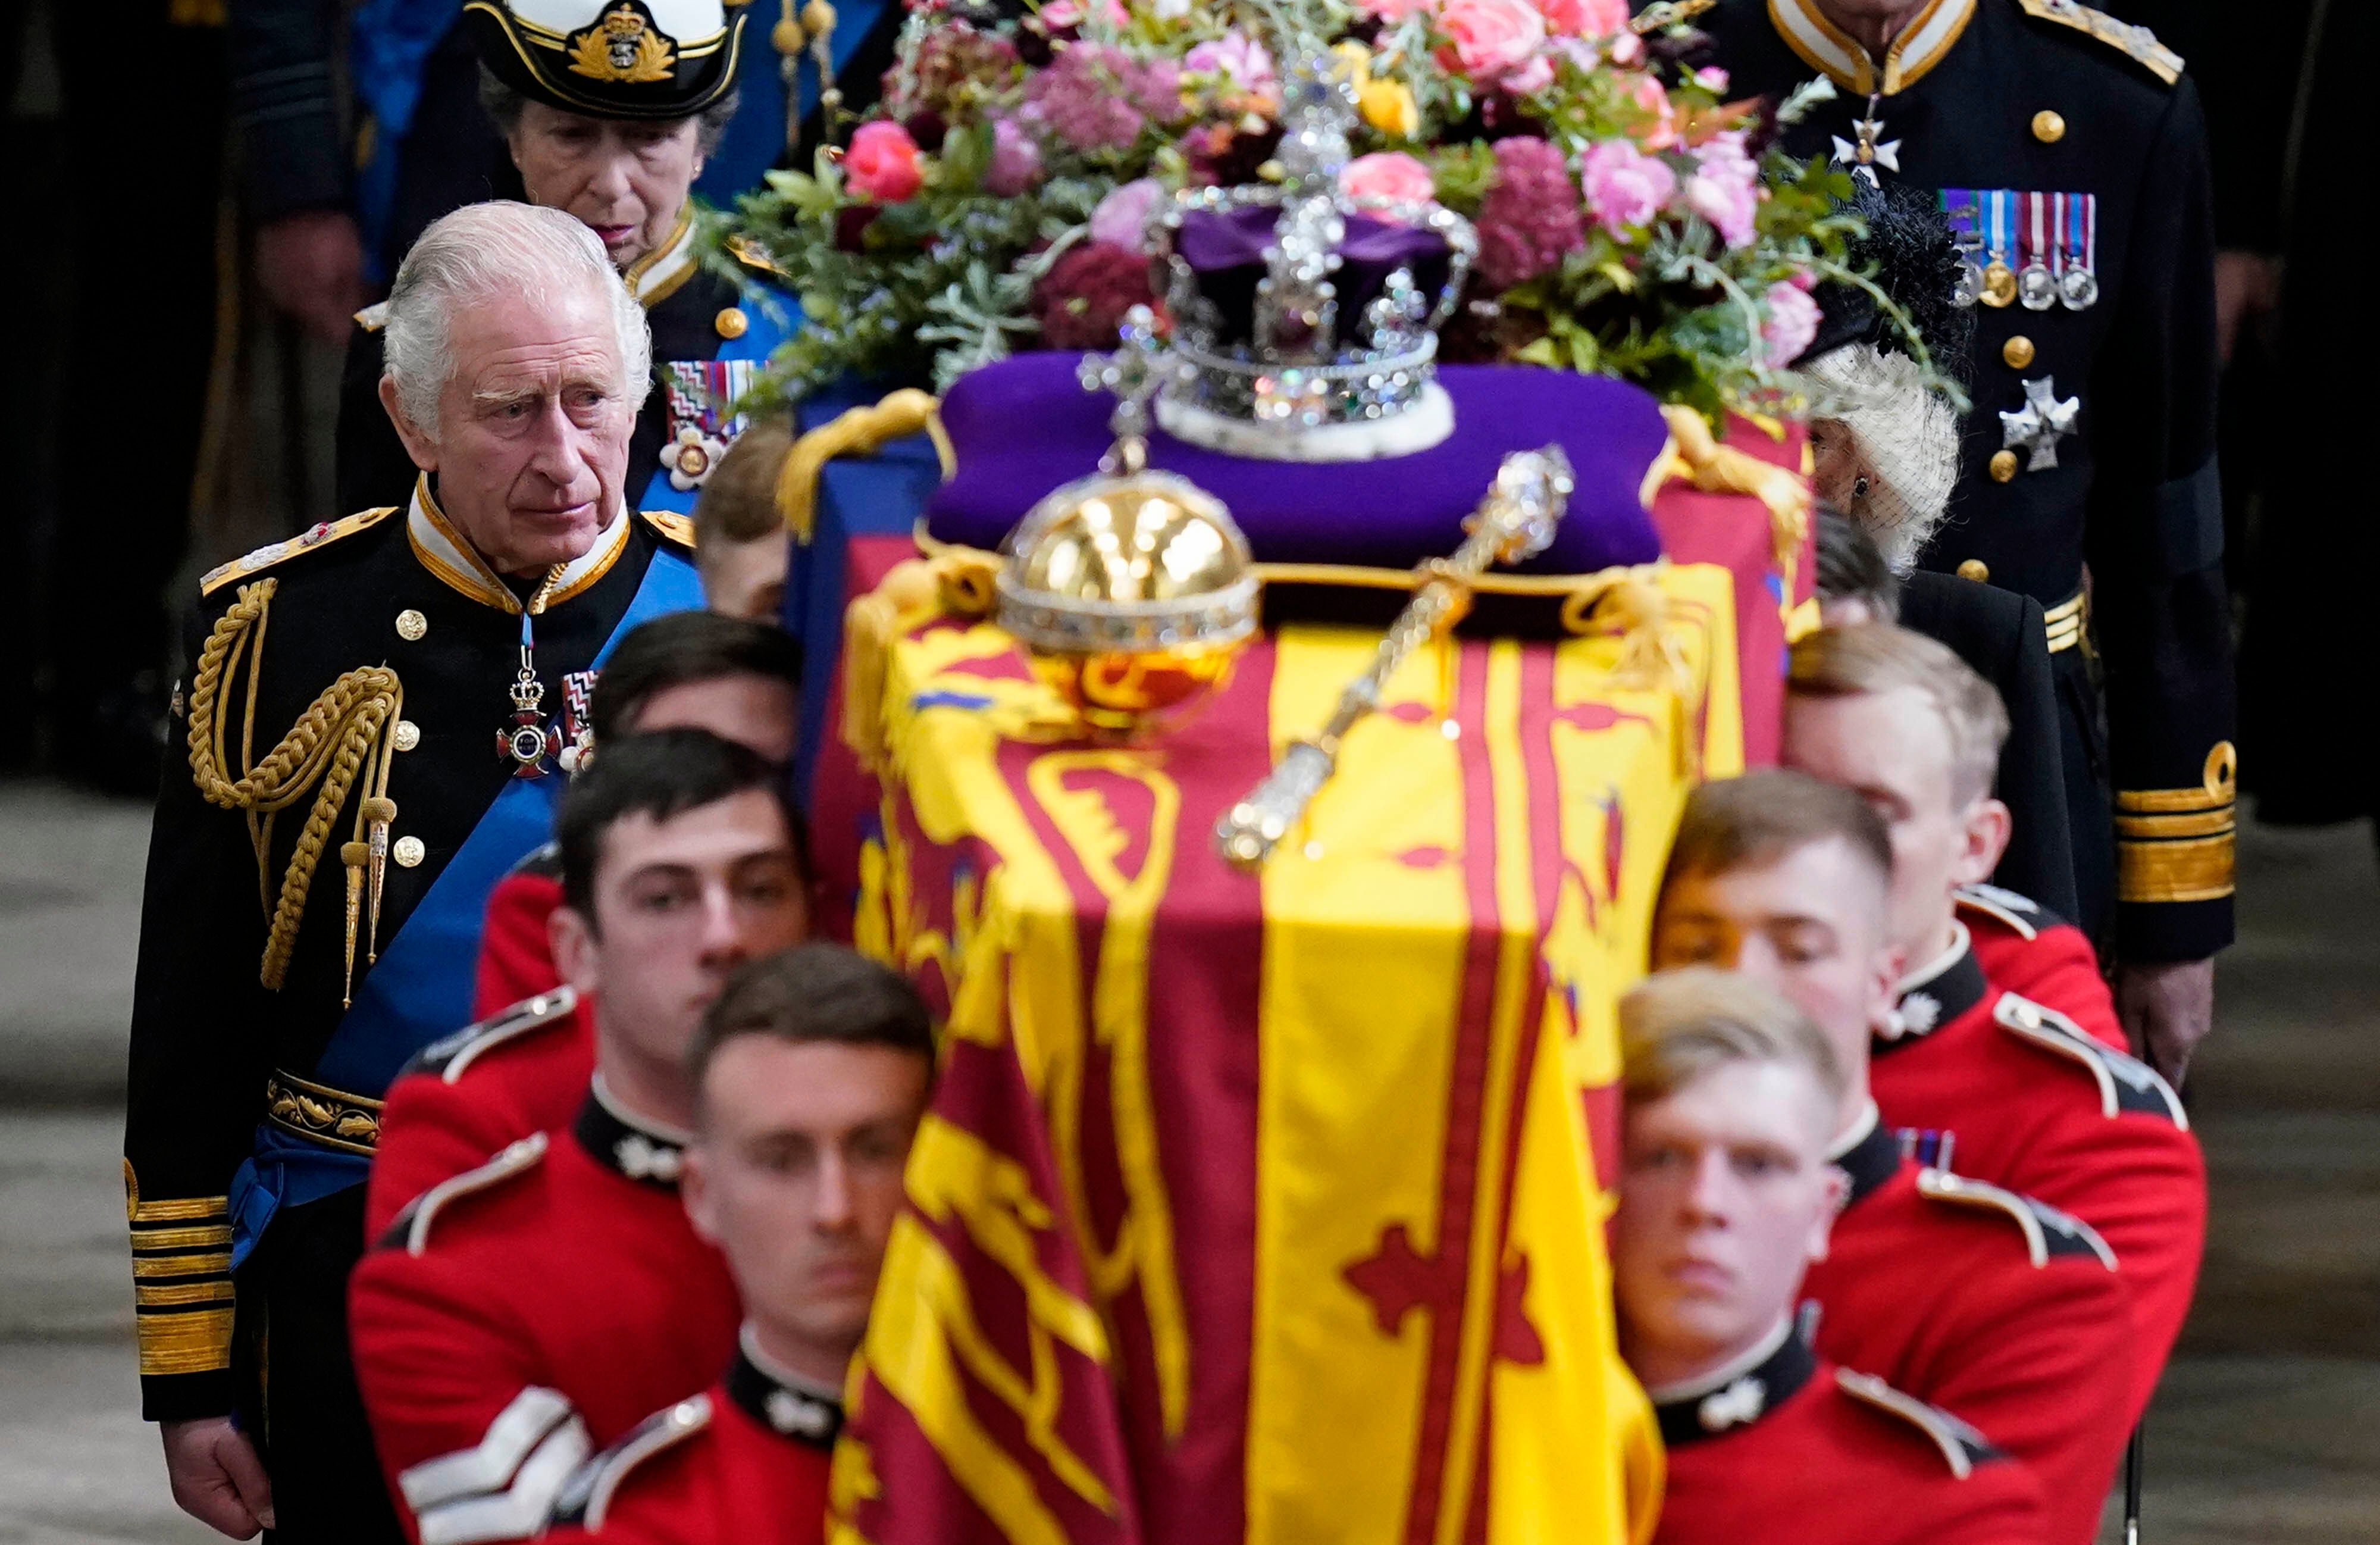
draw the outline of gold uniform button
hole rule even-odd
[[[714,325],[717,334],[723,339],[732,340],[739,338],[747,333],[749,324],[747,315],[739,308],[732,306],[722,310],[715,315]]]
[[[1989,475],[1996,481],[2004,483],[2012,480],[2018,469],[2018,458],[2012,450],[2004,449],[1993,455],[1988,465]]]
[[[426,857],[426,846],[419,836],[407,835],[396,840],[392,845],[391,855],[398,865],[408,869],[419,866]]]
[[[393,739],[395,749],[401,752],[409,751],[419,744],[420,733],[417,724],[410,721],[399,720],[395,727]]]
[[[408,642],[420,640],[426,634],[428,626],[426,618],[421,612],[409,608],[398,613],[395,622],[395,629],[401,638]]]
[[[2016,335],[2004,341],[2001,351],[2004,361],[2010,369],[2022,370],[2034,363],[2036,352],[2034,343],[2025,335]]]
[[[2055,111],[2046,109],[2035,114],[2031,121],[2032,132],[2038,140],[2046,144],[2057,143],[2065,136],[2066,123],[2062,116]]]
[[[1956,572],[1960,578],[1977,582],[1988,582],[1990,575],[1988,566],[1981,560],[1971,558],[1959,563]]]

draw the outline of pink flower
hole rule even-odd
[[[1673,145],[1677,139],[1672,108],[1666,91],[1658,79],[1648,73],[1635,78],[1628,92],[1636,104],[1653,116],[1652,125],[1636,132],[1648,148],[1658,150]]]
[[[1609,43],[1609,55],[1613,63],[1624,67],[1633,67],[1645,58],[1645,50],[1642,39],[1632,30],[1623,30]]]
[[[1047,27],[1060,30],[1076,27],[1086,20],[1095,7],[1079,3],[1075,0],[1050,0],[1039,11],[1039,18]],[[1110,24],[1118,27],[1129,25],[1129,15],[1122,0],[1107,0],[1097,7]]]
[[[1219,39],[1199,43],[1187,52],[1181,64],[1187,72],[1224,76],[1239,90],[1263,93],[1275,88],[1277,80],[1273,59],[1264,45],[1232,28]]]
[[[914,197],[923,185],[918,164],[920,151],[907,130],[895,122],[878,120],[862,124],[854,133],[843,161],[846,187],[865,200],[879,203],[899,203]]]
[[[1675,175],[1658,157],[1644,153],[1623,140],[1609,140],[1592,146],[1583,154],[1581,168],[1586,203],[1600,225],[1617,237],[1651,222],[1677,189]]]
[[[1686,180],[1683,196],[1686,207],[1711,224],[1730,249],[1749,245],[1755,233],[1755,219],[1759,200],[1758,167],[1747,152],[1742,132],[1732,130],[1715,135],[1694,152],[1698,168]]]
[[[1075,43],[1059,51],[1049,66],[1033,73],[1026,84],[1026,103],[1018,115],[1028,122],[1045,125],[1060,138],[1078,150],[1128,149],[1148,123],[1172,124],[1183,116],[1178,68],[1169,60],[1139,63],[1123,49]]]
[[[1392,24],[1415,14],[1425,13],[1431,9],[1437,0],[1356,0],[1357,8],[1385,22]]]
[[[1342,190],[1351,197],[1415,203],[1428,202],[1435,195],[1434,178],[1427,166],[1410,155],[1400,152],[1376,152],[1354,159],[1342,169],[1340,179]]]
[[[1728,90],[1730,78],[1727,69],[1715,66],[1707,66],[1694,71],[1693,78],[1696,84],[1715,93],[1723,95]]]
[[[1492,83],[1529,61],[1547,39],[1545,19],[1528,0],[1444,0],[1437,15],[1437,30],[1445,37],[1454,67],[1474,83]]]
[[[1143,178],[1121,185],[1107,194],[1095,208],[1087,223],[1092,240],[1145,255],[1148,251],[1148,226],[1151,215],[1167,198],[1163,188],[1154,178]]]
[[[1041,153],[1038,141],[1012,120],[1003,118],[994,121],[992,149],[983,179],[984,189],[997,197],[1011,198],[1026,191],[1038,179],[1041,169]]]
[[[1549,31],[1579,37],[1597,38],[1609,37],[1629,30],[1630,17],[1627,0],[1532,0],[1544,18]]]
[[[1521,66],[1506,73],[1500,83],[1503,90],[1516,96],[1526,96],[1541,91],[1552,83],[1555,71],[1551,61],[1546,55],[1540,54],[1533,56]]]
[[[1808,293],[1790,282],[1779,282],[1769,286],[1765,298],[1768,318],[1760,330],[1767,364],[1772,368],[1784,369],[1803,352],[1815,338],[1821,321],[1820,308]]]
[[[1482,202],[1477,224],[1479,249],[1476,267],[1483,284],[1499,292],[1554,268],[1564,254],[1585,245],[1585,232],[1577,189],[1572,182],[1560,150],[1542,139],[1519,135],[1495,142],[1496,176]]]

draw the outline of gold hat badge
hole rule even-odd
[[[588,27],[566,38],[571,72],[603,82],[652,83],[669,80],[676,60],[672,40],[659,30],[642,11],[624,0]]]

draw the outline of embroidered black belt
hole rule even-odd
[[[273,1125],[291,1134],[337,1151],[369,1156],[375,1152],[383,1101],[347,1093],[277,1070],[268,1077],[266,1087],[267,1115]]]
[[[2071,598],[2046,610],[2047,648],[2052,654],[2075,648],[2082,639],[2087,620],[2086,592],[2079,590]]]

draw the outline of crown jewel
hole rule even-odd
[[[1312,57],[1287,74],[1278,184],[1184,189],[1162,213],[1153,234],[1172,317],[1174,364],[1156,402],[1158,421],[1176,437],[1231,454],[1304,461],[1364,459],[1423,450],[1452,432],[1451,405],[1434,379],[1438,332],[1456,304],[1477,246],[1470,223],[1439,206],[1349,196],[1341,187],[1356,106],[1353,85],[1328,57]]]

